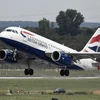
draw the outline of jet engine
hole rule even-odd
[[[0,50],[0,60],[2,61],[6,61],[12,63],[18,62],[17,61],[17,53],[16,53],[12,50],[7,49],[4,49]]]
[[[73,63],[72,59],[70,58],[72,57],[70,57],[66,54],[64,52],[54,51],[51,56],[52,60],[59,63],[63,65],[72,65]]]

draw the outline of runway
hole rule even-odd
[[[73,79],[77,80],[82,79],[95,79],[100,78],[100,76],[96,76],[98,77],[0,77],[0,79]]]

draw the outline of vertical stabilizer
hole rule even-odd
[[[100,44],[100,28],[98,28],[94,34],[88,42],[81,52],[97,52],[99,48]]]

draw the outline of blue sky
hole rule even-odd
[[[64,10],[62,11],[66,11],[68,9],[75,9],[79,12],[81,12],[85,18],[85,21],[88,22],[100,22],[100,0],[0,0],[0,21],[13,21],[17,20],[20,21],[18,20],[27,21],[38,21],[42,19],[43,17],[51,21],[55,21],[56,17],[59,13],[59,11]]]

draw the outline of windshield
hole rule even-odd
[[[19,33],[15,30],[9,29],[5,29],[5,31],[10,32],[17,33],[17,34]]]

